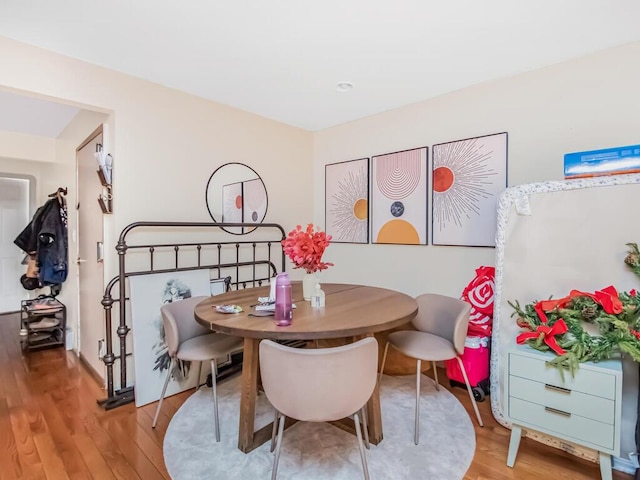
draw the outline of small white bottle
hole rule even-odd
[[[316,283],[315,290],[312,294],[310,299],[311,307],[316,308],[321,308],[325,306],[325,294],[321,287],[318,281]]]

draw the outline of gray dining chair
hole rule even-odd
[[[211,362],[212,382],[212,393],[214,405],[214,417],[216,441],[220,440],[216,378],[217,372],[217,366],[216,359],[224,357],[242,349],[243,338],[213,332],[197,323],[194,316],[195,305],[210,297],[204,296],[196,296],[165,304],[161,308],[161,313],[170,362],[152,425],[155,429],[171,374],[178,360],[194,362],[198,362],[198,372],[196,382],[196,392],[199,388],[203,361]]]
[[[263,388],[266,396],[275,409],[278,428],[275,439],[276,445],[271,480],[276,479],[286,417],[309,422],[327,422],[341,419],[353,415],[354,422],[364,476],[368,480],[369,476],[360,424],[360,415],[363,411],[376,386],[378,350],[377,341],[372,336],[350,344],[337,347],[310,349],[291,348],[269,340],[264,340],[260,343],[259,352],[260,370]]]
[[[379,376],[381,380],[389,345],[405,355],[417,359],[416,397],[414,443],[418,446],[419,440],[420,381],[421,375],[421,361],[432,361],[436,389],[439,390],[436,362],[454,359],[458,361],[479,425],[484,426],[473,394],[464,365],[460,357],[463,353],[466,338],[471,306],[466,302],[453,297],[436,294],[424,294],[417,297],[418,309],[417,315],[412,321],[412,325],[416,330],[397,331],[390,334],[386,344]]]

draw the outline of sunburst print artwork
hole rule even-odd
[[[223,185],[222,190],[223,205],[222,222],[227,223],[239,223],[243,222],[243,187],[242,182],[238,182],[230,184]],[[230,227],[226,229],[232,233],[242,233],[242,227]]]
[[[372,243],[426,245],[427,241],[427,173],[428,151],[427,147],[374,156],[372,160]]]
[[[341,243],[368,243],[369,223],[369,158],[354,160],[325,165],[325,224],[326,233],[332,236],[332,242]]]
[[[495,246],[496,218],[497,199],[507,185],[507,132],[434,145],[432,150],[433,158],[432,185],[432,231],[433,245]]]

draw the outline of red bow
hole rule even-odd
[[[537,327],[536,331],[523,333],[517,336],[516,340],[518,344],[522,344],[531,339],[537,339],[542,333],[545,343],[558,355],[563,355],[567,352],[559,346],[554,336],[563,334],[567,332],[568,328],[563,319],[558,319],[552,327],[545,325],[541,325]]]
[[[543,323],[547,323],[547,317],[545,312],[549,312],[555,309],[564,307],[568,302],[574,298],[582,296],[587,296],[591,298],[597,303],[601,305],[606,313],[611,314],[618,314],[622,312],[622,303],[619,299],[618,293],[613,285],[597,291],[593,294],[576,290],[572,290],[568,296],[557,300],[550,300],[540,301],[535,304],[534,308],[540,319]]]

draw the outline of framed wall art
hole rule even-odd
[[[332,236],[332,242],[343,243],[369,243],[369,158],[360,159],[325,165],[325,230],[327,234]]]
[[[208,268],[190,271],[161,273],[139,276],[134,276],[129,279],[133,342],[133,352],[135,379],[135,403],[138,407],[158,400],[170,361],[166,346],[160,308],[164,304],[195,296],[207,296],[211,295],[210,274]],[[196,386],[197,363],[179,361],[174,367],[167,390],[167,397]],[[203,379],[207,373],[205,368],[209,362],[203,362]]]
[[[372,243],[427,245],[427,189],[428,167],[428,147],[396,152],[372,157]]]
[[[267,206],[267,196],[262,179],[258,178],[242,182],[243,188],[243,203],[242,208],[243,212],[242,216],[245,223],[253,223],[257,224],[262,222],[266,214]],[[243,233],[247,233],[254,230],[247,227]]]
[[[507,186],[507,132],[494,134],[434,145],[432,149],[433,164],[432,177],[432,245],[445,245],[495,247],[497,201],[500,194]]]
[[[222,197],[223,201],[222,222],[227,223],[240,223],[244,221],[243,213],[244,214],[243,206],[244,202],[243,193],[243,182],[234,182],[236,183],[227,184],[222,186]],[[228,230],[231,233],[235,233],[239,234],[243,233],[242,227],[229,227]]]

